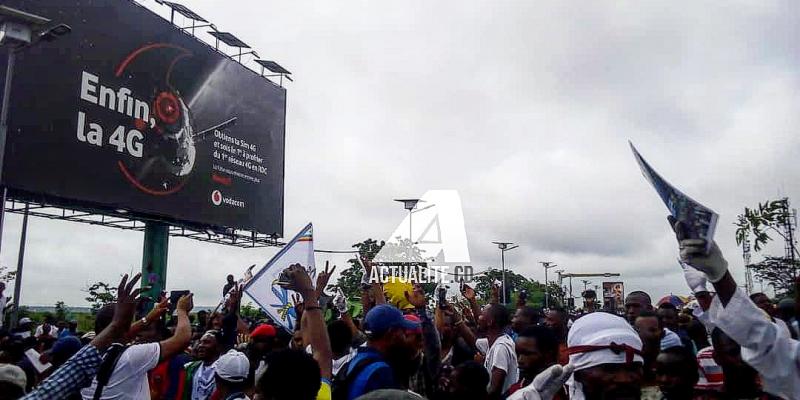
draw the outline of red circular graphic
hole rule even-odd
[[[216,205],[220,205],[222,201],[222,196],[220,191],[218,190],[214,190],[212,193],[211,199],[213,204]]]
[[[178,121],[181,114],[179,101],[173,93],[169,92],[160,92],[155,99],[155,109],[157,117],[162,121],[168,124],[173,124]]]

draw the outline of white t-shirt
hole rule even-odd
[[[192,387],[191,400],[206,400],[210,398],[215,389],[215,371],[214,364],[207,365],[201,364],[195,372],[192,381]]]
[[[129,346],[121,355],[107,384],[104,388],[101,396],[101,400],[116,400],[129,399],[133,400],[150,399],[150,393],[147,372],[157,366],[160,355],[160,343],[148,343]],[[81,395],[84,400],[89,400],[93,399],[97,383],[96,377],[90,386],[81,390]]]
[[[518,381],[518,367],[514,341],[508,335],[504,334],[497,338],[488,350],[484,364],[491,377],[492,371],[495,367],[505,371],[506,374],[502,389],[503,394],[509,389],[509,387]]]
[[[44,324],[38,326],[35,330],[34,337],[38,338],[44,334]],[[47,334],[51,337],[55,338],[58,336],[57,333],[57,329],[54,325],[50,324],[50,328]]]
[[[357,353],[357,349],[351,347],[351,351],[347,354],[337,359],[332,359],[332,374],[335,376],[341,368],[343,366],[354,358]]]

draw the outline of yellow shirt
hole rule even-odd
[[[332,395],[330,383],[326,381],[328,380],[323,379],[321,383],[321,385],[316,398],[318,400],[330,400],[332,399]]]

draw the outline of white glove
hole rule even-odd
[[[708,254],[705,251],[706,241],[702,239],[684,239],[679,241],[680,249],[680,258],[682,262],[705,274],[710,282],[715,283],[721,280],[727,271],[727,263],[716,243],[712,241]]]
[[[566,366],[554,365],[546,369],[535,377],[531,384],[525,387],[520,389],[510,396],[507,400],[552,400],[553,398],[571,376],[574,370],[574,366],[568,363]]]
[[[686,264],[678,260],[683,270],[685,279],[689,287],[693,293],[706,292],[708,291],[707,286],[706,288],[707,278],[705,274]]]
[[[341,315],[347,312],[348,308],[347,304],[346,297],[341,289],[338,289],[336,295],[333,300],[334,305]]]

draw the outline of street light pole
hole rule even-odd
[[[548,275],[548,270],[551,268],[557,267],[557,265],[547,261],[540,262],[542,265],[544,269],[545,275],[545,308],[549,308],[549,298]]]
[[[518,247],[518,245],[508,247],[514,243],[510,242],[492,242],[493,244],[497,244],[501,252],[501,258],[502,280],[503,304],[507,304],[506,281],[506,273],[504,261],[504,252],[512,250]]]

